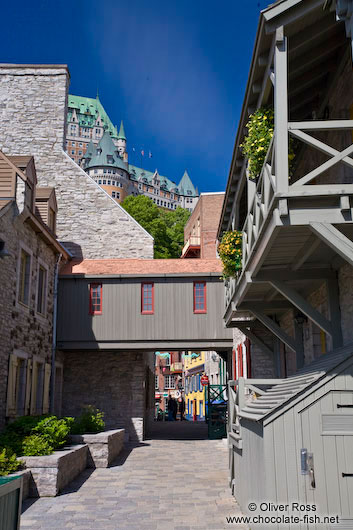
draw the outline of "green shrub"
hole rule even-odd
[[[6,448],[10,450],[12,452],[18,455],[22,455],[22,443],[23,437],[15,432],[11,431],[7,431],[7,428],[0,436],[0,447]]]
[[[16,455],[11,450],[7,448],[2,448],[4,449],[0,449],[0,476],[4,476],[14,472],[18,470],[22,466],[22,462],[17,460]]]
[[[36,416],[23,416],[10,423],[6,426],[5,433],[14,433],[19,436],[24,437],[30,434],[36,426],[42,419],[48,417],[45,415],[40,415]]]
[[[43,437],[54,450],[62,447],[66,443],[68,435],[70,431],[70,427],[73,422],[73,418],[69,418],[59,419],[55,416],[44,417],[32,430],[32,434],[37,434]]]
[[[104,414],[94,407],[90,405],[85,407],[83,411],[79,417],[75,419],[74,423],[72,424],[71,431],[72,434],[82,434],[89,433],[91,434],[100,432],[104,430],[105,424],[104,419],[103,421]]]
[[[24,438],[22,444],[22,452],[24,456],[37,456],[48,455],[53,452],[53,446],[49,442],[47,438],[42,435],[37,434],[33,434]]]

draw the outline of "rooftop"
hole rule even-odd
[[[178,259],[117,259],[98,260],[88,259],[81,261],[72,261],[63,266],[60,272],[60,276],[73,275],[134,275],[149,276],[153,275],[158,276],[170,274],[181,274],[185,275],[190,274],[195,275],[199,274],[203,275],[207,274],[212,275],[214,274],[221,275],[222,271],[222,262],[218,259],[190,259],[186,260]]]
[[[94,127],[99,114],[102,121],[104,129],[110,133],[113,138],[118,138],[117,128],[113,124],[110,119],[99,99],[99,97],[93,98],[72,95],[68,95],[68,112],[67,119],[70,123],[74,108],[77,112],[77,116],[80,126],[89,127]]]

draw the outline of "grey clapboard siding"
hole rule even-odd
[[[154,315],[141,315],[141,279],[109,278],[98,280],[90,280],[86,278],[62,278],[59,284],[58,313],[58,342],[63,348],[67,342],[81,342],[150,341],[170,341],[227,340],[231,348],[232,330],[225,328],[221,317],[223,305],[223,283],[217,278],[207,278],[207,314],[193,314],[193,283],[196,278],[154,278]],[[103,293],[103,308],[102,315],[89,315],[89,286],[90,282],[95,283],[102,283]],[[199,281],[205,281],[204,277]]]

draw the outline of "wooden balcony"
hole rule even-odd
[[[288,122],[289,134],[330,157],[324,163],[292,182],[287,180],[287,186],[274,175],[274,163],[276,136],[271,144],[258,182],[248,181],[248,192],[249,206],[243,229],[243,269],[238,278],[231,278],[226,286],[225,301],[225,317],[227,325],[240,313],[266,306],[266,310],[273,310],[276,303],[281,300],[285,310],[282,297],[289,299],[299,309],[312,318],[312,314],[293,296],[297,289],[303,299],[319,282],[335,278],[334,268],[337,264],[337,255],[353,265],[353,184],[348,183],[308,184],[313,181],[317,182],[324,173],[341,163],[351,170],[353,166],[353,159],[349,156],[353,151],[353,143],[340,152],[307,133],[310,132],[353,131],[353,120]],[[332,333],[331,326],[325,325],[325,332]]]
[[[181,258],[199,258],[200,256],[200,236],[190,236],[183,248]]]

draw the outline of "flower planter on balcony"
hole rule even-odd
[[[20,528],[21,501],[22,501],[22,476],[7,476],[5,477],[0,477],[0,526],[1,530],[16,530]]]
[[[88,454],[87,467],[96,468],[106,468],[116,459],[123,447],[125,434],[125,429],[117,429],[94,434],[72,435],[69,438],[71,443],[87,444],[88,448]]]
[[[31,471],[32,477],[29,488],[29,497],[55,496],[87,467],[87,457],[88,449],[87,445],[76,445],[65,448],[50,455],[44,456],[37,456],[21,457],[21,460],[25,462],[26,468]]]

